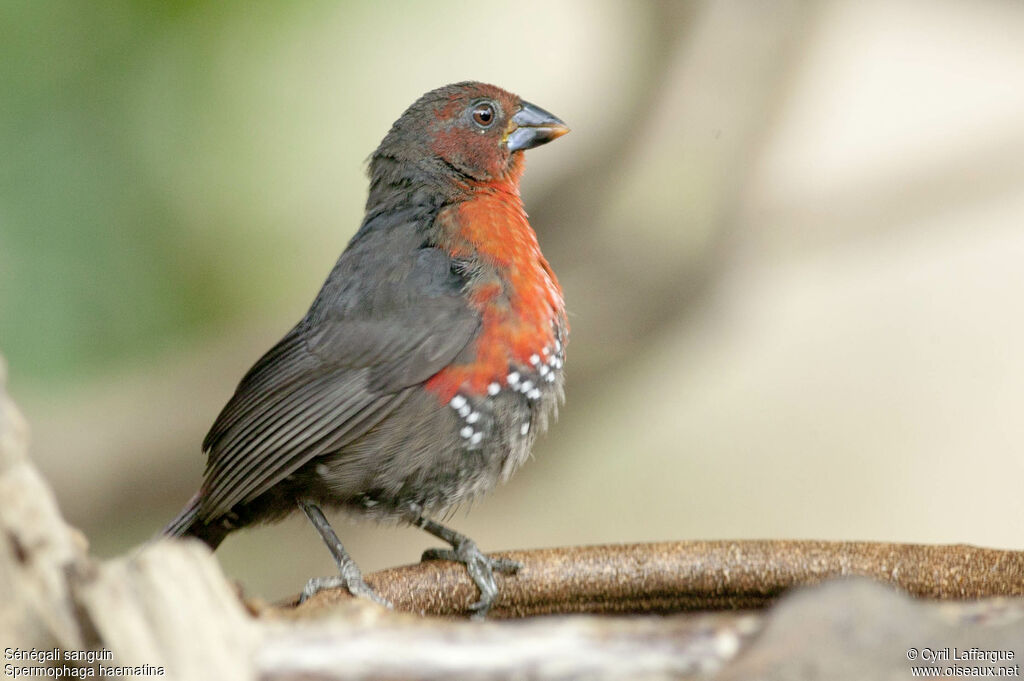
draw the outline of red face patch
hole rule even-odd
[[[431,150],[446,162],[472,178],[481,181],[495,180],[507,172],[511,155],[505,144],[510,119],[519,108],[519,98],[497,87],[483,84],[477,84],[451,96],[447,101],[435,109],[436,123],[430,145]],[[483,104],[493,111],[493,116],[473,115]]]

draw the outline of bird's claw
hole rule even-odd
[[[322,590],[345,587],[352,596],[372,601],[388,609],[393,609],[393,605],[378,594],[364,582],[361,576],[352,576],[336,575],[336,576],[312,578],[306,584],[299,599],[300,605]]]
[[[489,557],[484,555],[485,558],[490,561],[492,570],[505,574],[516,574],[522,567],[522,563],[508,558],[500,557]],[[441,560],[456,562],[463,562],[455,551],[451,549],[432,548],[424,551],[421,557],[421,562]]]
[[[482,553],[473,541],[468,539],[461,542],[452,549],[427,549],[421,556],[421,561],[446,560],[464,564],[470,577],[480,592],[480,599],[469,606],[473,619],[483,619],[498,596],[498,589],[494,576],[495,571],[505,574],[515,574],[522,566],[519,562],[506,558],[492,558]]]
[[[520,562],[507,558],[497,557],[499,558],[491,558],[493,569],[503,574],[515,574],[524,567]]]

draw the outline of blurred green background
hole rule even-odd
[[[148,538],[176,513],[201,480],[201,437],[247,367],[301,316],[363,214],[365,160],[396,117],[423,91],[465,78],[494,82],[561,116],[573,134],[529,154],[523,195],[545,252],[562,280],[572,317],[568,397],[561,419],[514,481],[451,520],[488,550],[598,542],[701,538],[804,538],[960,542],[1024,549],[1024,48],[1024,4],[1011,0],[823,2],[351,2],[228,2],[7,2],[0,5],[0,349],[10,364],[10,390],[29,416],[36,456],[70,521],[85,530],[99,555],[116,555]],[[308,576],[332,573],[331,561],[304,519],[230,537],[217,556],[252,593],[273,597],[297,591]],[[366,570],[415,560],[431,538],[408,528],[384,528],[338,520],[339,534]]]

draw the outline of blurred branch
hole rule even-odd
[[[832,188],[797,197],[785,196],[759,205],[756,220],[768,233],[800,232],[802,248],[818,247],[840,234],[850,243],[877,238],[881,232],[893,233],[897,225],[904,229],[933,229],[929,220],[977,206],[996,205],[1003,197],[1017,197],[1024,182],[1024,135],[1014,129],[997,129],[976,137],[953,149],[946,149],[926,167],[915,167],[906,171],[882,170]],[[815,230],[812,226],[825,223],[830,225],[830,230]]]
[[[567,293],[575,338],[600,340],[574,343],[572,360],[575,390],[580,394],[601,392],[579,387],[588,380],[617,382],[618,370],[649,345],[656,334],[700,310],[725,267],[733,242],[732,226],[752,167],[752,161],[774,119],[818,11],[814,4],[793,1],[773,3],[752,2],[654,3],[648,7],[654,25],[648,72],[628,99],[630,107],[611,139],[602,139],[576,172],[531,206],[532,221]]]
[[[384,679],[413,678],[426,681],[473,678],[483,680],[516,678],[574,680],[670,679],[685,678],[722,667],[761,629],[759,615],[711,614],[689,617],[645,618],[541,618],[517,622],[479,623],[389,615],[374,617],[363,611],[351,610],[346,613],[348,621],[363,619],[357,631],[332,625],[338,618],[316,620],[327,631],[313,637],[309,626],[279,627],[278,635],[269,640],[257,658],[262,680]]]

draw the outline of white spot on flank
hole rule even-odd
[[[479,444],[483,437],[483,433],[478,431],[473,434],[469,441],[471,445]]]
[[[510,385],[514,386],[519,383],[520,378],[520,374],[515,371],[508,374],[507,379]]]
[[[328,466],[322,463],[320,463],[315,466],[315,471],[319,476],[324,477],[328,474],[329,471]]]
[[[526,435],[529,431],[530,427],[530,423],[528,422],[524,422],[526,423],[523,423],[520,430],[521,434],[522,435]]]
[[[545,346],[542,350],[542,354],[547,357],[550,353],[550,351],[549,347]]]
[[[466,422],[470,424],[476,423],[480,417],[480,413],[475,411],[466,416]]]
[[[473,428],[470,426],[464,426],[459,432],[460,436],[464,438],[470,438],[473,433]]]
[[[451,407],[457,410],[463,407],[467,402],[466,398],[461,395],[456,395],[451,399],[450,404]]]
[[[471,407],[467,404],[461,407],[458,411],[459,415],[464,418],[468,416],[471,411]]]
[[[496,382],[491,382],[488,386],[487,390],[488,394],[492,396],[497,395],[500,391],[500,384]]]
[[[560,341],[556,339],[555,344],[555,348],[556,352],[560,352],[562,349],[562,345]]]
[[[543,377],[547,375],[551,370],[547,365],[542,365],[539,370],[540,375]]]
[[[546,381],[550,383],[550,382],[554,382],[555,378],[555,374],[553,372],[548,374],[545,378]]]
[[[535,366],[540,363],[540,359],[539,355],[535,354],[532,354],[529,359],[530,363]]]
[[[520,390],[525,393],[532,389],[534,386],[533,382],[528,380],[522,383]]]
[[[534,388],[527,393],[527,397],[530,399],[535,400],[540,398],[541,394],[540,390],[538,388]]]

